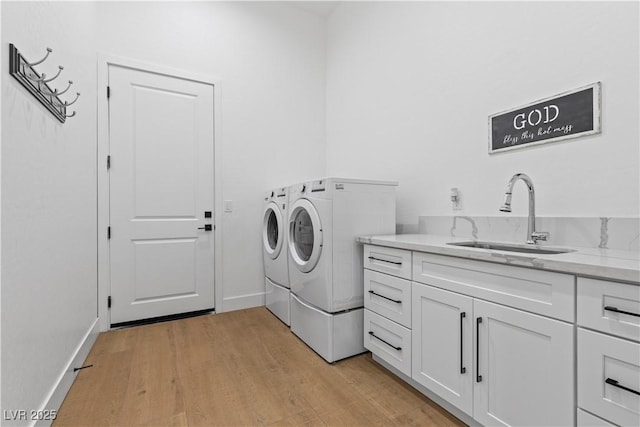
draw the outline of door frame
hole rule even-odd
[[[214,231],[214,295],[215,313],[223,312],[222,277],[222,200],[222,161],[221,98],[220,80],[214,76],[195,73],[170,67],[98,52],[97,81],[97,198],[97,299],[97,313],[100,331],[110,330],[110,312],[107,305],[107,299],[111,292],[109,245],[107,237],[107,228],[109,224],[109,197],[110,191],[106,160],[109,153],[109,110],[107,97],[108,71],[110,65],[175,77],[211,85],[214,89],[214,205],[213,209]]]

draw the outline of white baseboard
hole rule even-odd
[[[49,414],[53,411],[58,411],[62,403],[73,383],[78,372],[73,371],[74,368],[82,366],[99,333],[99,320],[97,317],[91,326],[88,330],[69,360],[64,370],[60,375],[40,409],[39,413]],[[31,425],[38,426],[50,426],[53,420],[40,420]]]
[[[238,310],[255,307],[264,306],[265,304],[265,292],[258,292],[260,293],[249,294],[225,298],[224,297],[222,310],[219,310],[216,306],[216,312],[219,313]]]

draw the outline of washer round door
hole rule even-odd
[[[319,215],[311,202],[305,199],[299,199],[290,207],[289,222],[289,252],[296,267],[302,272],[306,273],[310,271],[317,265],[322,249],[322,230]]]
[[[282,218],[282,214],[276,203],[270,202],[265,209],[263,221],[263,245],[265,253],[272,259],[275,259],[280,253],[283,245],[284,233],[284,219]]]

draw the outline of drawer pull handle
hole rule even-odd
[[[629,392],[633,393],[640,396],[640,392],[637,391],[627,387],[620,385],[618,381],[610,378],[606,378],[605,383],[606,383]]]
[[[372,256],[369,256],[368,259],[374,261],[379,261],[388,263],[398,265],[402,265],[402,262],[391,261],[377,258]]]
[[[479,357],[480,337],[479,333],[480,327],[481,322],[482,324],[482,319],[483,318],[479,317],[476,320],[476,382],[479,382],[478,383],[482,381],[482,375],[479,374],[479,368],[480,362]]]
[[[626,311],[620,310],[618,308],[611,306],[606,306],[605,305],[604,310],[611,311],[618,313],[629,315],[637,317],[640,317],[640,314]]]
[[[465,375],[466,371],[466,367],[464,367],[463,360],[463,325],[464,319],[466,316],[466,312],[461,312],[460,315],[460,373]]]
[[[401,304],[403,302],[400,300],[396,300],[385,296],[377,293],[372,290],[369,290],[368,292],[379,297],[386,299],[395,303]]]
[[[375,338],[398,351],[402,350],[402,347],[396,346],[395,346],[391,344],[385,340],[375,335],[376,334],[372,331],[370,331],[367,333]]]

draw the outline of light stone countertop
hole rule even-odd
[[[361,236],[356,239],[359,243],[369,244],[469,259],[545,270],[626,282],[633,282],[640,285],[640,252],[606,249],[583,248],[567,246],[561,247],[575,251],[562,254],[532,254],[498,250],[464,247],[448,245],[447,242],[459,242],[470,241],[470,239],[424,234],[400,234],[394,235]],[[557,246],[539,245],[543,248],[553,248]],[[501,242],[499,243],[517,244],[523,242]]]

